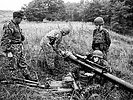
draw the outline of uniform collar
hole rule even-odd
[[[11,21],[15,26],[19,26],[19,24],[16,24],[12,19]]]
[[[101,32],[104,30],[102,29],[100,30],[96,29],[96,31]]]

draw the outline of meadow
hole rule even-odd
[[[46,67],[43,61],[43,54],[40,54],[40,48],[41,50],[40,43],[39,45],[41,39],[45,34],[51,30],[61,28],[67,26],[71,27],[71,32],[68,36],[64,37],[61,46],[63,49],[67,50],[83,55],[85,55],[89,53],[92,53],[91,42],[92,44],[92,32],[94,28],[94,27],[93,23],[89,22],[85,23],[86,22],[49,22],[45,23],[41,22],[31,22],[23,21],[20,25],[20,26],[23,30],[23,34],[24,34],[26,38],[24,44],[26,60],[31,66],[31,70],[33,70],[37,71],[39,77],[41,82],[43,83],[46,77],[45,75],[46,75],[44,71],[41,70]],[[110,30],[109,31],[111,39],[111,45],[109,49],[108,56],[108,62],[111,67],[112,67],[113,71],[113,75],[114,75],[124,80],[133,84],[133,41],[132,37],[120,35]],[[19,96],[23,94],[25,96],[17,97],[21,100],[50,100],[55,97],[53,96],[45,96],[42,92],[42,91],[38,93],[39,92],[35,90],[31,90],[26,87],[24,88],[15,88],[21,90],[16,94],[17,90],[11,91],[12,89],[8,87],[5,87],[5,89],[3,89],[4,92],[5,90],[7,94],[6,94],[5,98],[11,98],[7,100],[18,100],[13,98]],[[0,26],[0,30],[2,30],[2,25],[5,23],[1,20]],[[57,100],[65,100],[62,98],[57,98]],[[37,63],[40,61],[41,65]],[[2,98],[1,98],[1,100],[6,100]],[[2,31],[1,32],[0,36],[2,35]],[[2,93],[2,90],[0,92]]]
[[[62,44],[66,50],[69,50],[76,53],[84,55],[92,52],[91,44],[92,42],[92,32],[94,28],[94,26],[92,23],[76,22],[58,22],[40,23],[25,23],[25,22],[21,24],[21,26],[26,37],[25,45],[27,40],[28,45],[28,49],[29,48],[37,54],[40,49],[39,43],[42,37],[48,32],[53,29],[59,28],[67,26],[71,27],[71,33],[67,36],[63,38]],[[132,56],[133,49],[132,51],[133,45],[132,47],[133,42],[132,37],[124,36],[117,34],[116,33],[109,30],[111,39],[111,45],[108,54],[108,61],[111,67],[116,71],[118,71],[118,73],[120,73],[126,76],[122,76],[121,78],[126,79],[126,78],[127,75],[128,77],[126,81],[130,81],[132,83],[133,78],[128,80],[129,77],[132,78],[133,69],[132,66]],[[118,76],[119,78],[119,75]]]

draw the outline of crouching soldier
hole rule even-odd
[[[82,59],[91,61],[95,63],[96,64],[100,65],[102,68],[100,69],[104,72],[102,73],[107,72],[111,73],[112,71],[112,70],[108,63],[104,58],[104,54],[99,50],[95,50],[93,53],[85,55],[86,56],[80,56],[82,55],[75,54],[75,56],[82,58]],[[72,70],[72,71],[75,75],[77,77],[74,77],[78,80],[80,80],[80,83],[84,85],[82,86],[87,86],[88,83],[92,83],[91,82],[89,79],[90,78],[91,80],[91,76],[92,78],[94,74],[93,71],[89,70],[87,70],[89,69],[83,66],[81,66],[79,67]],[[98,84],[101,80],[102,83],[104,81],[105,82],[104,78],[95,77],[99,80]]]
[[[88,59],[90,59],[95,63],[102,66],[104,69],[105,67],[105,71],[107,71],[111,73],[112,71],[112,70],[110,66],[106,60],[104,59],[104,55],[100,50],[96,50],[92,53],[92,57],[90,58]]]
[[[59,46],[64,36],[68,35],[70,32],[70,28],[66,27],[65,28],[59,29],[55,29],[47,33],[41,40],[40,45],[44,53],[45,57],[44,59],[47,61],[44,61],[48,64],[47,65],[51,67],[52,65],[53,67],[53,69],[57,69],[57,70],[61,69],[58,67],[60,66],[59,63],[59,57],[58,57],[60,52],[59,51]],[[54,62],[54,65],[51,64],[51,62]],[[49,59],[53,57],[54,57],[53,59]],[[53,52],[54,50],[55,52],[55,53]],[[52,55],[54,56],[49,56]]]
[[[25,78],[25,79],[32,80],[31,76],[30,78],[30,73],[28,69],[27,70],[27,65],[25,61],[25,59],[23,53],[23,42],[25,39],[24,35],[22,34],[22,30],[19,25],[21,22],[23,18],[23,14],[20,12],[13,12],[13,19],[7,23],[5,25],[4,23],[3,30],[3,35],[1,41],[1,46],[2,50],[6,55],[8,59],[9,63],[9,65],[8,65],[12,70],[16,70],[17,68],[20,69],[22,74]]]
[[[104,22],[103,18],[101,17],[97,17],[94,21],[94,22],[96,29],[95,28],[93,32],[93,36],[92,49],[94,50],[98,50],[102,51],[102,52],[104,55],[104,59],[107,60],[107,53],[111,43],[111,38],[110,40],[109,32],[105,29],[103,28]]]
[[[83,56],[76,54],[77,55],[81,58],[83,58],[83,59],[91,61],[103,67],[103,70],[105,67],[106,71],[111,72],[112,72],[112,70],[108,63],[104,58],[104,53],[103,55],[102,51],[98,50],[94,50],[93,53],[85,55],[86,56]]]

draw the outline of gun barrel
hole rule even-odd
[[[124,88],[129,91],[132,92],[133,92],[133,85],[115,76],[107,72],[105,73],[104,74],[101,68],[102,66],[95,64],[91,62],[89,62],[87,63],[79,59],[77,59],[73,56],[75,55],[69,55],[71,54],[68,55],[66,54],[68,58],[76,64],[79,64],[87,68],[88,69],[92,70],[97,74],[101,75],[108,80],[118,85],[122,88]]]

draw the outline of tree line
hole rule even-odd
[[[93,21],[96,17],[100,16],[104,18],[106,26],[109,26],[109,28],[117,32],[118,33],[126,35],[131,35],[132,32],[133,34],[133,0],[90,0],[82,0],[78,3],[69,3],[71,2],[64,3],[64,1],[62,0],[34,0],[27,5],[25,5],[22,7],[22,11],[23,11],[28,21],[43,21],[45,18],[45,20],[56,21],[79,21],[88,22]]]

